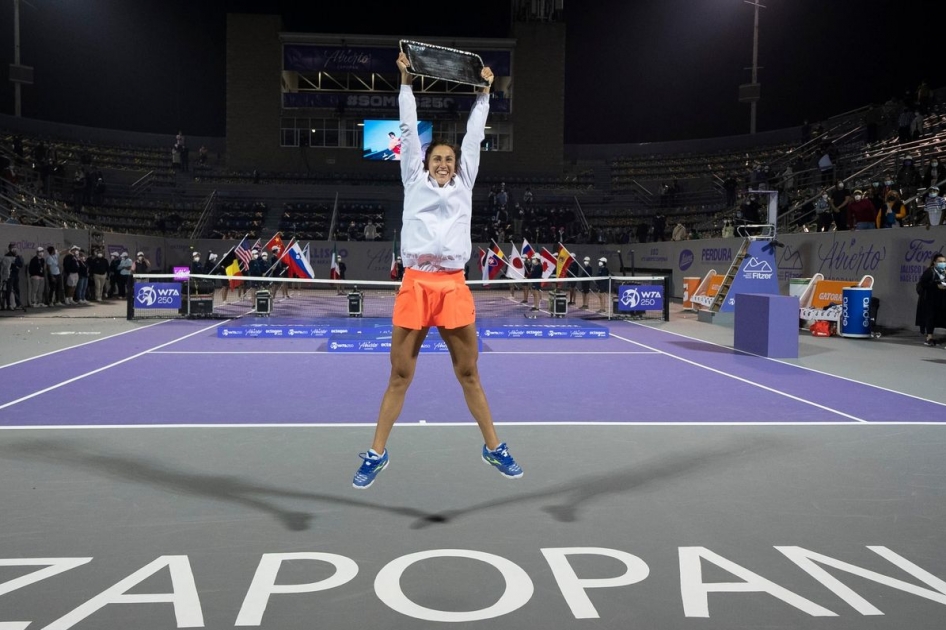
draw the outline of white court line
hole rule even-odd
[[[697,342],[704,343],[736,352],[749,356],[754,356],[818,374],[873,388],[882,391],[901,395],[915,399],[924,402],[946,407],[946,403],[899,391],[856,379],[835,374],[828,372],[778,359],[776,359],[739,350],[718,343],[707,341],[672,331],[654,329],[650,329],[658,332],[672,335]],[[638,322],[626,322],[630,324],[650,328]]]
[[[221,325],[231,320],[224,320],[222,321],[157,346],[88,372],[79,375],[56,384],[10,402],[0,405],[0,411],[19,403],[80,380],[108,369],[127,362],[156,350],[178,342]]]
[[[311,355],[315,354],[337,356],[343,355],[348,356],[389,356],[388,353],[373,352],[369,353],[329,353],[325,351],[156,351],[149,354],[176,355],[216,355],[239,354],[262,355],[292,355],[296,354],[305,355]],[[551,355],[660,355],[660,351],[646,350],[644,351],[546,351],[492,351],[480,353],[481,357],[498,354]]]
[[[627,339],[611,332],[610,336],[626,342],[635,344],[655,351],[677,360],[753,386],[770,392],[841,416],[862,423],[867,423],[868,421],[843,412],[787,393],[717,369],[665,352],[650,347],[645,344]]]
[[[767,422],[755,421],[659,422],[607,421],[569,421],[555,422],[549,421],[527,422],[494,422],[499,427],[531,427],[535,426],[556,427],[751,427],[835,427],[914,426],[935,426],[946,427],[946,422],[916,421],[882,421],[862,423],[847,421],[777,421]],[[363,429],[376,427],[376,423],[274,423],[270,424],[252,423],[240,424],[236,423],[206,424],[185,423],[171,424],[63,425],[0,425],[0,431],[25,430],[31,431],[66,430],[158,429],[262,429],[285,428],[309,429],[316,428],[346,429],[353,428]],[[461,428],[465,430],[477,426],[474,421],[451,423],[440,423],[425,421],[412,422],[400,420],[394,426],[408,428]]]
[[[173,320],[163,320],[157,322],[104,337],[99,338],[86,342],[52,351],[39,355],[0,366],[0,370],[6,368],[55,354],[65,351],[110,339],[123,335],[141,330],[165,323]]]

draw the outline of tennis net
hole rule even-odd
[[[272,278],[266,277],[241,277],[235,280],[217,276],[194,275],[184,279],[168,274],[135,275],[134,289],[128,297],[128,319],[189,317],[230,319],[248,316],[268,316],[297,322],[346,317],[391,318],[400,281],[382,281]],[[489,280],[471,279],[466,282],[474,297],[478,318],[494,319],[532,317],[580,318],[585,319],[644,318],[669,319],[669,276],[610,276],[589,278],[550,278],[539,280],[505,279]]]

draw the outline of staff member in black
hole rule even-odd
[[[599,278],[596,282],[596,287],[598,291],[599,307],[598,313],[608,313],[608,300],[610,296],[610,271],[607,265],[608,261],[606,257],[602,257],[598,259],[598,268],[596,276]]]

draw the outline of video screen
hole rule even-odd
[[[377,120],[365,119],[363,130],[363,158],[367,160],[380,161],[400,161],[401,151],[399,121],[390,119],[386,120]],[[429,121],[418,121],[418,134],[420,141],[422,155],[433,139],[433,123]]]

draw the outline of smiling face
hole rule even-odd
[[[430,175],[434,178],[438,185],[442,187],[449,183],[456,173],[456,167],[458,158],[456,150],[450,144],[443,143],[441,144],[432,144],[428,149],[425,164]]]

